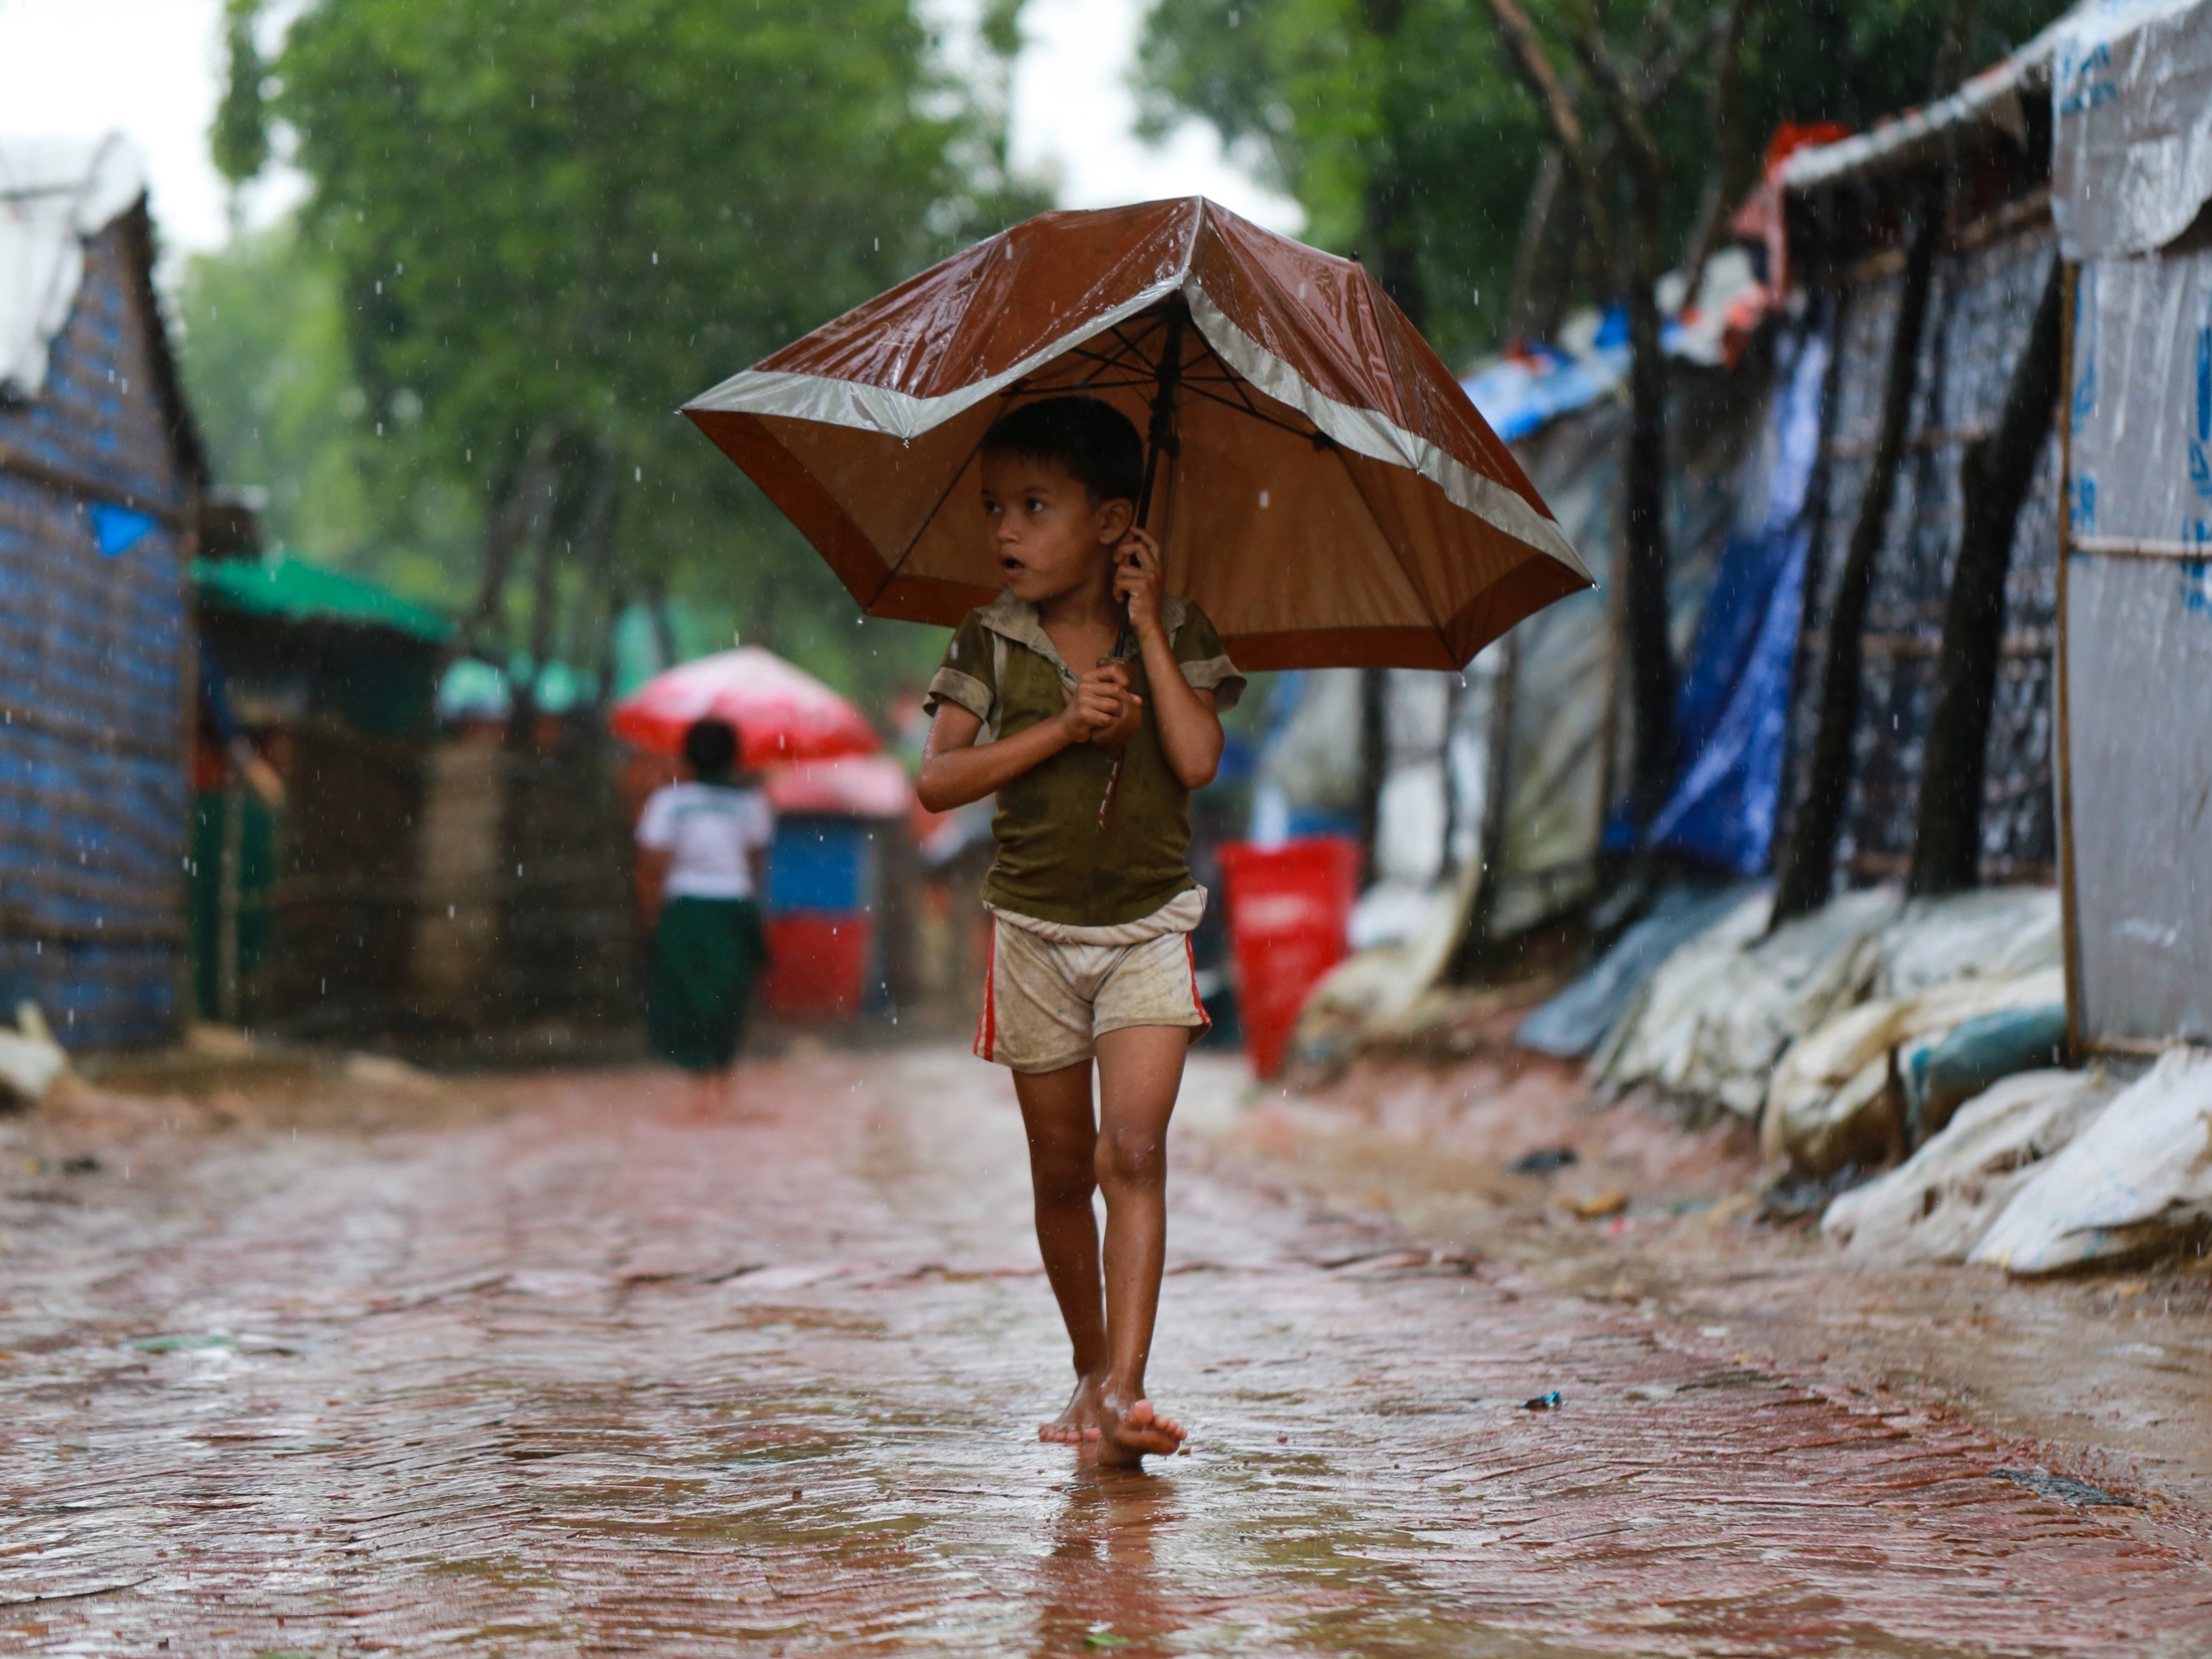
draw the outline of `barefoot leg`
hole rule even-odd
[[[1157,1313],[1164,1263],[1165,1222],[1165,1137],[1178,1091],[1190,1034],[1179,1027],[1141,1026],[1107,1033],[1099,1036],[1100,1124],[1096,1155],[1097,1176],[1106,1197],[1107,1223],[1103,1251],[1109,1367],[1102,1407],[1101,1462],[1133,1463],[1147,1454],[1172,1454],[1185,1437],[1181,1426],[1155,1413],[1145,1396],[1145,1378]]]
[[[1070,1339],[1079,1383],[1062,1417],[1040,1427],[1041,1439],[1073,1443],[1097,1432],[1097,1402],[1108,1363],[1105,1313],[1102,1299],[1099,1240],[1092,1202],[1096,1145],[1090,1061],[1048,1073],[1013,1074],[1030,1153],[1036,1227],[1042,1261]]]

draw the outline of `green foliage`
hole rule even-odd
[[[727,606],[745,633],[859,691],[890,675],[880,645],[858,646],[851,603],[811,551],[675,410],[686,398],[1023,208],[991,170],[995,136],[931,70],[927,40],[900,0],[323,0],[293,25],[271,113],[291,129],[314,192],[302,216],[302,244],[327,264],[367,420],[386,447],[359,476],[397,483],[412,503],[451,498],[471,534],[440,549],[449,596],[475,589],[480,535],[519,486],[533,443],[554,455],[551,536],[562,616],[553,639],[591,659],[605,624],[606,586],[633,594],[656,580],[702,607]],[[524,549],[495,617],[512,645],[526,635],[530,554]],[[604,577],[592,564],[593,494],[614,483]]]
[[[471,501],[446,477],[413,465],[414,428],[395,420],[378,420],[353,374],[335,264],[288,224],[236,240],[220,252],[195,256],[187,264],[178,301],[185,383],[221,483],[264,490],[264,526],[270,538],[318,563],[343,569],[450,610],[467,598],[454,573],[468,568],[477,531]]]
[[[235,185],[259,174],[270,158],[263,91],[266,69],[255,40],[262,0],[225,0],[226,82],[210,137],[210,151],[217,169]]]
[[[1149,21],[1139,65],[1148,124],[1156,132],[1189,115],[1203,118],[1308,210],[1310,240],[1340,252],[1372,248],[1376,191],[1395,191],[1407,210],[1427,302],[1426,332],[1449,360],[1462,362],[1497,345],[1523,211],[1550,131],[1502,46],[1486,0],[1162,0]],[[1755,150],[1778,120],[1838,120],[1856,127],[1924,100],[1947,9],[1923,0],[1772,0],[1753,13],[1740,67],[1743,128]],[[1655,125],[1670,165],[1669,234],[1680,245],[1714,155],[1705,100],[1712,54],[1698,52],[1656,113]],[[2063,0],[1984,0],[1972,62],[1988,63],[2025,40],[2063,9]],[[1569,0],[1528,0],[1527,7],[1595,128],[1603,124],[1568,46]],[[1656,11],[1648,0],[1619,0],[1598,9],[1606,37],[1630,53]],[[1679,34],[1704,26],[1723,0],[1686,0],[1665,9]]]

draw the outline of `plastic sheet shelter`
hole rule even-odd
[[[1113,401],[1146,432],[1164,392],[1174,416],[1149,520],[1165,548],[1167,586],[1201,604],[1242,667],[1389,666],[1456,670],[1522,618],[1592,585],[1589,572],[1545,502],[1439,359],[1362,267],[1267,232],[1200,198],[1097,211],[1047,213],[968,249],[707,392],[684,410],[793,520],[868,613],[949,625],[1001,591],[978,491],[978,444],[988,424],[1018,399],[1084,392]]]
[[[1498,650],[1495,669],[1474,676],[1458,718],[1480,722],[1486,787],[1478,803],[1487,890],[1477,905],[1485,936],[1504,939],[1587,899],[1596,886],[1609,823],[1624,796],[1635,727],[1617,592],[1610,583],[1596,592],[1577,595],[1522,623]],[[1776,380],[1767,338],[1733,369],[1678,363],[1669,380],[1669,430],[1674,434],[1668,478],[1670,633],[1678,659],[1691,652],[1729,537],[1742,534],[1742,501],[1760,497],[1761,439]],[[1623,402],[1610,398],[1532,433],[1516,449],[1603,582],[1620,555],[1623,471],[1630,419]]]
[[[2079,261],[2071,339],[2063,642],[2071,1011],[2077,1039],[2091,1048],[2129,1049],[2178,1037],[2212,1042],[2212,252],[2203,232],[2212,177],[2212,5],[2139,3],[2085,8],[2063,32],[2054,82],[2054,210],[2065,256]]]
[[[139,159],[119,138],[98,143],[0,142],[0,1005],[35,999],[65,1044],[86,1048],[157,1042],[174,1030],[185,933],[184,874],[191,699],[187,565],[207,471],[182,395],[152,281],[153,248]]]
[[[1995,427],[2056,254],[2049,213],[2049,78],[2057,39],[2049,31],[1952,95],[1854,139],[1794,155],[1783,167],[1794,280],[1832,316],[1835,371],[1826,393],[1820,464],[1812,481],[1813,526],[1778,837],[1807,792],[1829,627],[1845,553],[1869,480],[1903,281],[1905,228],[1922,176],[1938,164],[1955,168],[1950,216],[1940,231],[1902,451],[1867,605],[1858,715],[1838,858],[1839,882],[1857,886],[1902,876],[1910,863],[1926,738],[1939,684],[1942,627],[1964,516],[1961,468],[1967,446]],[[2053,881],[2056,872],[2052,744],[2059,444],[2053,432],[2015,522],[1985,771],[1980,875],[1984,881]]]

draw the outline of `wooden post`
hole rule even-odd
[[[2056,624],[2053,671],[2055,684],[2054,775],[2068,1044],[2074,1055],[2085,1052],[2071,805],[2068,631],[2070,562],[2073,556],[2071,434],[2073,420],[2075,344],[2079,265],[2069,262],[2064,265],[2059,412],[2061,472],[2057,519],[2057,553]]]

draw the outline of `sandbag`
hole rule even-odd
[[[1900,906],[1895,889],[1878,888],[1844,895],[1811,915],[1799,918],[1762,937],[1771,901],[1764,894],[1747,901],[1716,927],[1679,949],[1653,978],[1637,1009],[1593,1067],[1599,1082],[1616,1088],[1648,1080],[1674,1093],[1706,1097],[1748,1118],[1759,1115],[1776,1062],[1790,1042],[1864,997],[1881,964],[1879,938]]]
[[[2148,1073],[2120,1093],[2097,1118],[2015,1194],[1968,1257],[2022,1275],[2045,1273],[2094,1261],[2118,1260],[2160,1248],[2212,1218],[2212,1051],[2178,1047],[2168,1051]]]
[[[1941,1133],[1960,1107],[2005,1078],[2030,1070],[2062,1066],[2069,1041],[2067,1015],[2063,1000],[2039,1006],[2012,1009],[1977,1016],[1939,1037],[1917,1042],[1900,1055],[1899,1069],[1905,1090],[1906,1132],[1911,1143],[1917,1145]]]
[[[1626,929],[1599,961],[1565,989],[1532,1012],[1519,1025],[1515,1039],[1520,1046],[1561,1058],[1579,1058],[1601,1047],[1635,1004],[1638,993],[1680,947],[1723,921],[1742,905],[1749,891],[1741,885],[1715,890],[1674,884],[1662,891],[1647,915]]]
[[[2042,1007],[2063,996],[2063,969],[2054,968],[2017,979],[1961,978],[1935,985],[1911,997],[1875,997],[1833,1016],[1790,1048],[1774,1070],[1761,1118],[1761,1147],[1770,1156],[1786,1154],[1796,1170],[1822,1178],[1848,1164],[1880,1164],[1904,1150],[1907,1094],[1900,1079],[1895,1051],[1907,1044],[1935,1041],[1984,1016]]]
[[[2118,1092],[2101,1071],[2037,1070],[2012,1075],[1961,1106],[1947,1127],[1899,1168],[1833,1200],[1823,1218],[1820,1231],[1856,1258],[1888,1262],[1963,1261],[2012,1198],[2104,1110]]]
[[[16,1029],[0,1028],[0,1094],[27,1105],[40,1105],[61,1075],[69,1069],[69,1057],[54,1038],[37,1005],[27,1001],[19,1006]]]
[[[1876,995],[1907,998],[1947,982],[1966,978],[2017,979],[2063,966],[2060,909],[2056,890],[2045,887],[1984,888],[1942,898],[1913,900],[1906,904],[1883,933],[1883,964],[1873,988]]]

